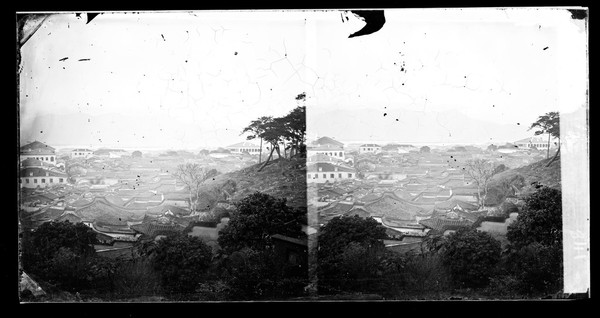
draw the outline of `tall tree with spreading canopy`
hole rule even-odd
[[[186,163],[179,165],[173,174],[175,178],[181,182],[187,187],[189,194],[190,209],[192,212],[196,210],[200,193],[201,186],[203,182],[218,175],[220,173],[215,169],[208,169],[194,163]]]
[[[560,128],[559,112],[549,112],[542,116],[539,116],[537,121],[531,124],[529,130],[534,129],[538,129],[534,132],[537,137],[537,135],[548,134],[547,151],[547,158],[549,158],[550,144],[550,138],[554,137],[560,140]],[[556,158],[560,151],[560,141],[558,143],[559,147],[555,156],[552,162]]]
[[[479,208],[482,209],[484,208],[485,202],[488,192],[488,186],[491,179],[497,170],[492,163],[484,159],[473,159],[466,162],[466,171],[469,176],[474,180],[477,186],[478,190],[478,194]]]
[[[241,134],[249,133],[246,140],[252,140],[258,138],[260,138],[259,163],[260,163],[262,159],[262,146],[263,140],[262,135],[264,132],[266,127],[266,123],[270,122],[273,118],[270,116],[264,116],[252,121],[251,121],[250,125],[244,128]]]

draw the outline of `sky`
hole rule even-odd
[[[20,141],[40,140],[54,146],[184,149],[193,150],[226,146],[246,139],[239,133],[251,120],[265,115],[282,116],[298,105],[294,97],[303,91],[307,93],[307,138],[326,135],[336,126],[335,138],[344,141],[360,139],[397,141],[478,143],[492,140],[498,143],[532,135],[527,126],[548,111],[568,112],[586,103],[587,57],[587,36],[582,21],[573,20],[565,9],[489,9],[391,9],[385,11],[386,22],[381,30],[369,35],[347,38],[365,23],[350,12],[338,10],[150,12],[139,13],[105,12],[87,24],[86,18],[69,13],[52,15],[22,48],[22,70],[20,74]],[[460,133],[461,127],[486,126],[497,127],[492,133],[476,130]],[[355,132],[374,128],[385,127],[363,137]],[[382,114],[361,121],[360,113]],[[414,116],[428,117],[413,128]],[[347,124],[335,122],[337,114],[343,114]]]

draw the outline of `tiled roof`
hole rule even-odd
[[[465,219],[451,219],[443,217],[435,217],[433,218],[425,219],[418,222],[421,224],[438,232],[442,233],[448,230],[457,230],[466,227],[470,227],[473,223],[472,221]]]
[[[55,153],[55,149],[43,143],[38,141],[33,142],[20,147],[20,150],[21,154],[53,154]]]
[[[260,148],[260,145],[256,145],[256,144],[250,142],[244,141],[245,142],[241,142],[227,146],[226,148],[231,148],[248,147]]]
[[[169,211],[170,211],[175,215],[182,215],[180,216],[188,215],[192,212],[180,207],[174,206],[175,205],[164,204],[166,205],[161,205],[149,208],[148,211],[150,213],[158,213],[163,214]]]
[[[136,232],[129,228],[130,227],[126,224],[115,224],[107,223],[100,221],[94,221],[93,224],[94,229],[100,232],[106,233],[127,234],[136,234],[134,233]]]
[[[126,208],[112,204],[103,197],[96,197],[92,202],[87,205],[77,208],[76,212],[81,216],[83,220],[101,220],[104,222],[114,224],[122,224],[132,220],[142,219],[146,209],[132,209]]]
[[[327,144],[336,146],[341,147],[343,147],[344,144],[340,142],[333,139],[334,138],[326,137],[327,136],[319,138],[311,143],[313,145],[327,145]]]
[[[184,227],[176,224],[161,224],[155,221],[150,222],[138,224],[131,226],[131,229],[148,237],[153,238],[159,235],[170,235],[178,233],[183,231]]]
[[[330,156],[323,154],[320,153],[315,155],[310,156],[307,158],[307,162],[345,162],[341,159],[336,157]]]
[[[360,145],[360,147],[381,147],[380,145],[374,144],[362,144],[364,145]]]
[[[354,173],[356,169],[340,166],[327,163],[320,162],[318,163],[307,164],[307,172],[312,172],[310,173],[319,172],[349,172]],[[322,171],[319,171],[319,168],[322,168]]]
[[[343,148],[343,147],[332,145],[322,145],[318,146],[315,146],[307,147],[307,150],[310,151],[335,151],[333,152],[344,151]]]
[[[436,203],[435,208],[435,209],[440,210],[450,210],[458,206],[462,209],[466,211],[474,211],[478,209],[479,208],[475,205],[456,199],[451,199],[449,200]]]
[[[414,220],[417,215],[421,215],[427,213],[427,211],[421,207],[412,204],[398,197],[392,192],[385,192],[379,199],[365,203],[365,209],[371,212],[371,215],[384,216],[390,217],[401,220]]]
[[[20,170],[20,177],[46,177],[44,176],[53,177],[58,177],[67,178],[67,174],[65,173],[59,172],[52,170],[36,167],[27,167]]]
[[[93,152],[92,150],[88,149],[74,149],[70,152]]]

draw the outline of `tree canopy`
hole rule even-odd
[[[186,185],[188,189],[190,206],[191,211],[195,211],[197,207],[197,201],[200,194],[200,188],[202,184],[205,181],[218,175],[220,173],[215,169],[206,168],[194,163],[179,164],[173,175],[176,179]]]
[[[279,199],[264,193],[256,192],[235,203],[236,211],[232,213],[228,225],[219,232],[218,242],[220,247],[228,253],[247,247],[257,250],[262,250],[269,249],[273,247],[271,236],[275,234],[279,234],[292,237],[301,237],[306,234],[302,231],[302,225],[307,223],[306,218],[306,210],[289,207],[286,203],[286,199]]]
[[[464,228],[449,235],[444,242],[442,248],[442,261],[449,271],[453,281],[459,286],[476,287],[485,286],[494,275],[496,264],[501,260],[501,244],[487,233],[478,231],[474,229],[468,229]]]
[[[507,238],[514,246],[521,247],[536,242],[545,245],[562,245],[562,204],[561,191],[550,187],[542,186],[536,191],[525,199],[525,206],[519,214],[516,221],[509,225],[507,234]]]
[[[242,130],[241,134],[248,134],[246,139],[251,140],[258,138],[262,141],[267,142],[270,146],[270,152],[268,157],[261,169],[266,166],[272,157],[273,152],[277,152],[279,158],[282,158],[280,145],[284,145],[284,153],[283,158],[287,158],[287,150],[290,149],[290,158],[294,153],[305,152],[305,138],[306,124],[305,105],[299,105],[286,115],[282,117],[263,116],[250,122],[250,124]],[[295,99],[299,102],[304,102],[306,97],[306,93],[301,93]]]
[[[422,146],[420,149],[420,152],[423,153],[430,153],[431,150],[430,147],[426,146]]]
[[[168,292],[173,293],[192,292],[202,280],[204,272],[208,269],[212,258],[212,250],[202,240],[196,237],[185,234],[177,234],[159,240],[150,253],[154,267],[161,273],[163,288]]]

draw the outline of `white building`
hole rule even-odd
[[[307,156],[309,157],[321,154],[321,155],[325,155],[339,159],[345,160],[344,144],[329,137],[321,137],[311,143],[310,146],[307,146]]]
[[[359,147],[359,153],[363,154],[364,153],[371,153],[376,154],[380,152],[381,152],[382,147],[380,145],[374,144],[364,144],[360,146]]]
[[[261,149],[259,145],[256,145],[250,142],[244,141],[246,142],[242,142],[238,143],[225,147],[229,151],[234,154],[248,153],[254,155],[259,155],[260,153],[260,149]],[[263,153],[267,152],[265,151],[266,147],[263,147]]]
[[[52,170],[42,168],[38,167],[27,167],[20,170],[20,186],[26,188],[36,188],[38,187],[43,188],[54,185],[61,184],[66,184],[68,176],[64,173]]]
[[[541,135],[522,139],[513,143],[520,149],[528,149],[535,148],[539,150],[548,150],[548,135]],[[558,144],[558,139],[550,137],[550,149],[557,148]]]
[[[356,178],[356,170],[352,168],[335,165],[328,163],[317,163],[313,164],[307,164],[307,183],[324,183],[328,181],[332,182]]]
[[[38,160],[52,165],[56,165],[56,156],[55,149],[43,143],[38,141],[33,142],[25,145],[20,148],[20,162],[30,158]]]
[[[93,155],[93,151],[88,149],[75,149],[71,151],[71,158],[85,158],[85,159],[89,158]]]

